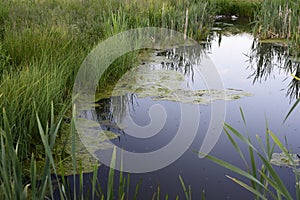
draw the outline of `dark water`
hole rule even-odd
[[[212,35],[213,40],[206,50],[207,54],[216,67],[221,76],[225,88],[233,88],[252,93],[252,96],[226,102],[226,122],[255,141],[255,136],[258,135],[264,141],[266,125],[266,120],[270,129],[284,142],[286,137],[288,147],[296,153],[300,153],[299,107],[295,109],[287,121],[283,124],[283,119],[299,94],[299,83],[290,74],[297,74],[299,70],[299,64],[290,61],[285,47],[273,44],[261,44],[254,40],[253,36],[248,33],[226,34],[221,37],[215,31]],[[184,199],[184,193],[179,178],[181,174],[186,186],[191,185],[193,199],[200,199],[203,189],[207,199],[254,199],[250,193],[230,180],[225,175],[236,177],[248,183],[245,179],[228,170],[213,163],[207,159],[200,159],[195,152],[199,150],[208,127],[211,114],[211,105],[200,105],[200,119],[198,132],[192,144],[181,157],[170,165],[157,171],[139,174],[130,174],[130,200],[135,192],[135,185],[141,181],[138,192],[138,199],[152,199],[154,193],[160,188],[160,196],[164,197],[167,193],[170,199],[174,199],[178,194],[180,199]],[[149,98],[138,98],[134,94],[130,98],[128,109],[132,118],[138,125],[145,126],[151,121],[148,114],[150,106],[160,103],[165,109],[168,117],[162,130],[152,138],[142,139],[130,136],[118,129],[106,126],[101,127],[121,134],[119,139],[113,140],[114,144],[129,151],[140,152],[147,152],[159,149],[167,144],[174,138],[180,122],[180,110],[178,102],[153,100]],[[234,149],[224,131],[210,154],[245,169],[242,160]],[[97,119],[113,119],[117,113],[112,114],[109,109],[113,102],[113,98],[101,101],[101,107],[96,110],[99,114]],[[290,169],[277,167],[276,169],[291,192],[294,193],[294,176]],[[103,165],[99,169],[99,181],[105,191],[109,168]],[[194,79],[191,83],[195,87],[202,88],[203,82],[200,77],[194,74]],[[240,112],[241,107],[246,117],[246,128],[243,122]],[[238,141],[238,143],[247,156],[247,146]],[[85,174],[84,180],[92,179],[92,174]],[[90,185],[87,180],[83,190],[88,191]],[[262,164],[257,159],[257,165]],[[278,148],[274,152],[281,152]],[[255,146],[259,144],[254,141]],[[190,73],[187,77],[191,77]]]

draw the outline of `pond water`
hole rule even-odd
[[[251,34],[240,31],[235,34],[217,29],[210,35],[210,41],[203,50],[216,67],[222,79],[226,92],[234,92],[233,96],[226,101],[226,115],[225,122],[229,124],[255,141],[255,135],[259,135],[264,140],[267,120],[270,129],[284,142],[286,137],[288,146],[296,153],[300,153],[300,136],[298,108],[293,112],[287,121],[283,124],[283,119],[299,94],[300,83],[293,78],[290,73],[299,74],[299,64],[288,61],[288,54],[283,44],[257,43]],[[148,95],[137,87],[128,94],[119,95],[130,88],[123,84],[122,79],[119,83],[125,90],[116,91],[111,98],[100,100],[99,104],[94,113],[87,111],[82,115],[89,119],[100,122],[102,129],[117,133],[119,138],[112,140],[114,144],[128,151],[137,152],[147,152],[159,149],[166,145],[174,138],[180,123],[180,101],[190,104],[196,103],[186,99],[191,93],[180,95],[176,87],[190,87],[196,90],[204,90],[208,89],[204,80],[191,63],[184,63],[184,59],[175,59],[178,49],[165,50],[167,51],[148,50],[141,59],[140,68],[142,72],[132,71],[125,77],[126,81],[135,79],[129,75],[146,74],[150,72],[145,69],[172,71],[171,79],[166,78],[167,74],[160,73],[155,76],[157,80],[163,87],[154,88],[161,93]],[[130,173],[130,197],[135,193],[135,185],[141,181],[138,192],[138,199],[151,199],[159,186],[162,197],[168,194],[170,200],[179,195],[179,199],[184,199],[184,193],[178,176],[181,175],[186,185],[191,185],[193,199],[200,199],[203,189],[207,199],[254,199],[250,193],[224,176],[229,175],[244,180],[245,179],[228,170],[221,167],[206,159],[200,159],[195,150],[198,152],[208,128],[211,116],[211,104],[202,99],[198,101],[200,114],[199,128],[193,142],[181,157],[171,164],[156,171],[145,173]],[[123,117],[129,114],[134,122],[140,126],[145,126],[150,123],[149,110],[155,104],[163,105],[167,116],[166,121],[159,133],[149,138],[137,138],[125,133],[122,127],[116,127],[116,120],[120,126]],[[220,137],[210,154],[235,165],[244,168],[242,161],[223,131]],[[291,169],[277,167],[277,169],[290,191],[294,191],[294,178]],[[99,181],[105,191],[109,168],[101,164],[99,168]],[[175,100],[162,93],[174,93],[175,89],[177,93]],[[240,112],[241,107],[246,117],[246,128],[243,122]],[[217,101],[218,98],[212,95],[206,98],[210,101]],[[244,152],[248,152],[246,146],[242,143],[238,142]],[[91,185],[87,183],[83,186],[87,192]],[[85,180],[92,178],[92,174],[85,174]],[[145,76],[140,79],[145,83]],[[188,129],[185,134],[190,134]],[[275,148],[275,152],[281,151]],[[168,91],[162,89],[167,87]]]

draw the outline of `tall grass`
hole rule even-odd
[[[7,115],[11,122],[11,129],[14,145],[19,138],[20,157],[29,159],[33,151],[40,145],[40,138],[34,110],[38,112],[41,122],[45,123],[51,107],[51,100],[55,104],[54,112],[56,116],[63,106],[69,104],[71,100],[70,96],[74,80],[81,63],[93,47],[101,41],[115,34],[132,28],[150,26],[171,28],[186,34],[199,40],[205,38],[213,21],[214,10],[204,1],[185,1],[169,0],[162,2],[157,0],[141,1],[129,0],[125,2],[116,0],[110,1],[101,0],[81,1],[13,1],[5,0],[0,3],[0,91],[0,107],[6,109]],[[106,80],[111,84],[117,81],[131,66],[138,52],[120,58],[105,74],[102,80]],[[0,116],[0,126],[3,121],[3,116]]]
[[[291,41],[291,49],[293,50],[293,54],[299,55],[300,43],[300,20],[299,16],[300,10],[300,2],[296,0],[264,0],[259,11],[256,15],[255,18],[256,25],[255,32],[258,37],[262,39],[270,38],[274,38],[287,39]]]
[[[253,19],[254,16],[257,11],[260,7],[261,4],[263,0],[210,0],[211,3],[215,4],[216,8],[216,13],[219,15],[225,15],[230,16],[235,15],[242,18],[246,18]]]

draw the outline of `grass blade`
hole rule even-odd
[[[250,146],[249,149],[250,161],[252,170],[252,174],[256,179],[257,177],[256,168],[256,164],[254,156],[253,150]],[[257,187],[255,182],[251,181],[253,188],[256,189]],[[248,138],[248,139],[251,143],[250,138]]]
[[[97,177],[98,173],[98,166],[96,165],[95,164],[94,168],[92,182],[92,200],[96,199],[95,198],[96,190]]]
[[[120,199],[122,196],[124,196],[125,185],[124,181],[125,183],[125,178],[123,178],[123,150],[121,153],[121,158],[120,169],[119,184],[118,195]]]
[[[108,179],[107,194],[107,200],[109,200],[113,199],[113,193],[114,177],[114,172],[116,161],[116,148],[114,147],[112,154],[109,173]]]
[[[225,123],[224,126],[227,128],[235,135],[244,142],[250,147],[254,150],[257,151],[255,147],[251,144],[249,140],[246,138],[240,133],[235,129],[229,125]]]
[[[293,111],[296,107],[300,101],[300,98],[298,98],[289,111],[285,118],[284,117],[283,123],[285,123],[288,118]]]
[[[217,164],[226,168],[243,176],[256,183],[261,186],[263,186],[262,183],[258,182],[260,181],[256,179],[257,178],[247,172],[229,163],[212,156],[208,155],[206,157],[210,160]],[[201,155],[201,152],[200,153]]]
[[[271,131],[268,131],[268,132],[271,136],[276,145],[280,148],[283,153],[284,151],[285,156],[287,156],[287,157],[292,164],[293,164],[294,168],[296,168],[296,164],[294,160],[289,152],[280,141],[278,137]],[[296,196],[300,198],[300,191],[299,184],[296,184]],[[299,183],[299,176],[296,172],[295,175],[296,183]]]
[[[242,118],[243,121],[245,126],[246,126],[246,122],[244,114],[242,108],[240,106],[240,111]]]
[[[293,159],[288,151],[280,141],[278,137],[271,131],[269,130],[268,132],[272,138],[275,143],[287,157],[292,163],[296,168],[296,165]]]
[[[138,193],[140,185],[141,185],[142,180],[140,179],[137,185],[136,184],[135,192],[133,198],[133,200],[136,200],[137,198]],[[158,197],[159,199],[159,195],[158,193]]]
[[[186,200],[189,200],[189,194],[186,187],[184,182],[181,176],[179,174],[179,180],[180,178],[181,185],[183,189],[185,194]]]
[[[266,175],[264,171],[260,171],[261,176],[266,180],[266,183],[270,184],[274,189],[278,188],[278,186],[276,182],[271,179]],[[269,193],[272,197],[274,199],[278,198],[270,191],[269,192]],[[281,191],[277,190],[275,191],[277,191],[277,195],[279,195],[283,194]]]
[[[33,196],[34,194],[33,199],[36,199],[36,196],[35,195],[37,194],[36,183],[36,174],[37,176],[36,172],[37,174],[36,169],[36,161],[34,159],[34,154],[32,154],[31,161],[30,173],[31,181],[31,189]]]
[[[288,191],[286,187],[283,183],[281,179],[275,171],[269,162],[259,153],[258,154],[259,156],[265,165],[268,171],[269,171],[271,176],[273,177],[275,182],[276,182],[276,188],[275,188],[276,190],[281,192],[288,200],[292,200],[293,199],[289,192]]]
[[[233,138],[232,138],[227,129],[224,129],[225,132],[227,136],[237,152],[238,152],[240,156],[245,164],[247,168],[249,168],[248,164],[241,150]]]
[[[244,188],[251,192],[255,195],[259,197],[264,200],[267,200],[267,198],[265,197],[259,192],[255,189],[251,187],[243,182],[238,180],[235,178],[231,177],[227,175],[225,176],[230,179]]]
[[[76,116],[76,105],[74,104],[72,115],[71,126],[71,155],[72,159],[73,173],[73,189],[74,193],[73,196],[74,200],[76,200],[76,192],[77,194],[76,187],[76,172],[77,168],[76,155],[76,126],[75,128],[76,120],[75,122]]]

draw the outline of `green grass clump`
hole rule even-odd
[[[210,0],[211,3],[215,4],[216,8],[216,11],[218,15],[223,15],[230,16],[235,15],[239,17],[252,19],[253,18],[255,13],[259,10],[262,0]]]
[[[300,2],[296,0],[264,0],[261,6],[260,11],[256,14],[255,18],[256,26],[255,30],[256,36],[262,39],[274,38],[287,39],[290,41],[291,54],[299,56],[300,48],[300,22],[299,18],[300,8]]]

